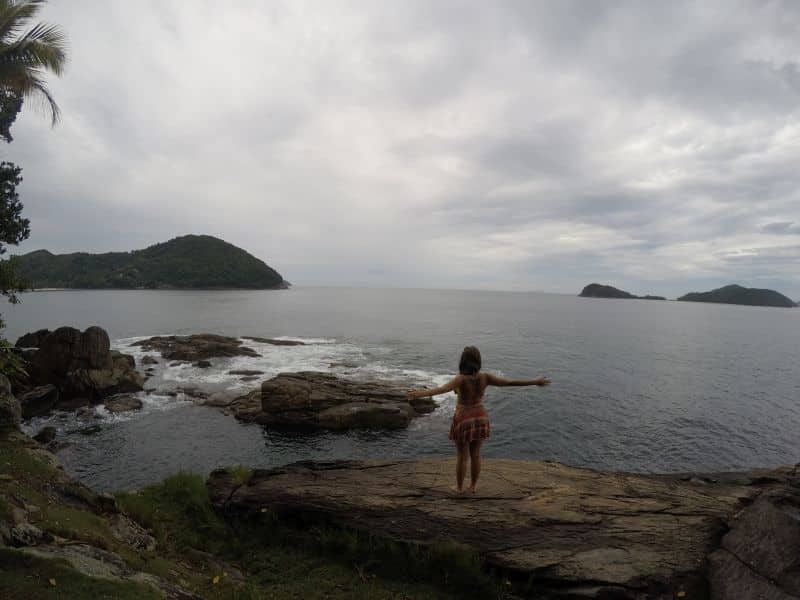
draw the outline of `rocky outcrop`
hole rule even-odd
[[[204,333],[185,336],[157,336],[134,343],[147,351],[159,352],[164,359],[174,361],[196,362],[213,358],[241,356],[256,357],[261,356],[252,349],[243,345],[240,339],[224,336]]]
[[[108,333],[100,327],[92,326],[83,331],[70,327],[63,327],[51,332],[44,330],[24,336],[17,343],[38,344],[38,348],[29,358],[29,378],[25,386],[18,390],[24,418],[45,414],[54,408],[71,409],[93,403],[97,403],[114,394],[135,392],[143,389],[144,377],[135,370],[135,361],[133,357],[110,349]]]
[[[357,428],[384,428],[393,429],[407,427],[413,418],[433,411],[436,405],[431,398],[420,399],[411,404],[406,401],[404,389],[383,382],[350,380],[319,372],[301,372],[297,373],[283,373],[261,384],[260,412],[252,414],[252,402],[236,405],[241,409],[234,412],[243,420],[251,420],[271,427],[324,429],[339,430]]]
[[[129,395],[120,395],[107,399],[104,403],[106,410],[112,413],[126,412],[127,411],[141,409],[144,403],[139,399]]]
[[[18,429],[21,421],[22,415],[20,404],[12,392],[11,385],[8,379],[5,375],[0,374],[0,432]]]
[[[49,329],[41,329],[35,332],[28,333],[17,339],[15,346],[18,348],[39,348],[41,345],[45,337],[51,333]]]
[[[27,419],[46,414],[50,412],[59,402],[59,391],[53,384],[46,384],[34,388],[19,395],[19,400],[23,418]]]
[[[242,336],[242,339],[253,341],[264,344],[280,346],[301,346],[306,344],[302,341],[294,340],[290,340],[267,338],[252,336]]]
[[[475,549],[488,567],[504,572],[533,598],[615,598],[633,600],[671,600],[675,598],[748,599],[753,598],[788,599],[800,597],[800,474],[797,468],[706,476],[604,473],[547,462],[485,460],[479,493],[456,496],[450,489],[454,470],[453,460],[436,459],[413,461],[371,461],[305,462],[269,470],[255,470],[247,482],[226,470],[214,470],[207,483],[214,505],[228,514],[268,511],[324,520],[329,523],[368,532],[373,537],[420,544],[451,540]]]

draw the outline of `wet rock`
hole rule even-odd
[[[56,436],[56,431],[55,427],[50,426],[46,426],[39,431],[33,438],[33,439],[42,444],[46,445],[50,443],[55,440]]]
[[[39,348],[41,345],[45,337],[51,333],[49,329],[41,329],[35,332],[25,334],[16,340],[15,346],[19,348]]]
[[[5,375],[0,374],[0,431],[18,430],[22,417],[22,412],[20,404],[11,391],[11,385],[8,379]]]
[[[341,430],[355,428],[386,428],[393,429],[407,427],[411,420],[428,410],[428,403],[417,403],[423,410],[418,410],[406,401],[405,391],[393,383],[345,379],[327,373],[313,372],[283,373],[261,384],[262,411],[255,419],[259,423],[274,427],[325,429]]]
[[[110,398],[105,401],[105,407],[109,412],[116,413],[140,409],[142,408],[143,404],[141,400],[129,395],[121,395]]]
[[[228,374],[232,375],[253,376],[262,375],[266,372],[259,370],[239,369],[241,370],[232,370],[228,371]]]
[[[201,360],[193,364],[196,367],[205,369],[206,368],[210,368],[212,365],[211,361],[205,360]]]
[[[99,418],[94,407],[87,406],[80,408],[76,411],[76,416],[81,419],[92,419]]]
[[[279,346],[299,346],[306,345],[303,341],[290,340],[286,340],[267,338],[252,336],[242,336],[242,339],[246,339],[260,343]]]
[[[55,407],[56,409],[66,411],[72,411],[90,407],[92,403],[88,397],[72,397],[70,398],[61,398]]]
[[[141,360],[142,365],[149,365],[158,364],[159,362],[158,360],[153,357],[149,355],[145,355]]]
[[[248,376],[240,377],[240,381],[247,382],[255,381],[260,379],[260,377],[256,375],[251,375],[253,376]]]
[[[203,404],[207,406],[220,407],[226,407],[232,404],[239,395],[228,392],[216,392],[211,394],[208,398],[204,400]]]
[[[256,357],[261,356],[253,350],[244,346],[239,339],[213,334],[196,334],[185,336],[158,336],[140,341],[135,344],[148,351],[158,351],[165,360],[193,362],[221,357],[245,356]]]
[[[23,418],[26,419],[47,414],[59,403],[59,392],[55,385],[49,384],[45,384],[34,388],[19,395],[19,400],[22,411]]]

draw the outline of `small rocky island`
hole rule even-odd
[[[603,298],[630,299],[661,300],[667,300],[663,297],[650,295],[640,296],[634,295],[609,285],[593,283],[584,287],[578,297]]]
[[[108,289],[208,289],[231,288],[254,289],[287,289],[289,285],[278,272],[244,250],[215,237],[204,235],[186,235],[140,250],[94,254],[84,252],[56,255],[46,250],[39,250],[15,257],[15,272],[33,288]]]
[[[788,308],[796,307],[797,303],[779,292],[768,289],[748,288],[735,284],[733,284],[706,292],[692,292],[677,299],[681,301],[703,302],[759,306],[782,307]]]

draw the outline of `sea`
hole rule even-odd
[[[109,332],[113,347],[141,359],[144,353],[132,343],[150,336],[209,332],[233,336],[256,336],[304,341],[303,346],[275,346],[246,342],[262,356],[213,359],[209,370],[160,361],[150,383],[158,391],[141,395],[143,410],[113,415],[99,408],[99,418],[87,421],[65,411],[27,422],[23,427],[31,434],[48,424],[57,427],[60,458],[67,472],[97,490],[138,489],[181,470],[205,474],[219,466],[273,467],[300,460],[381,459],[450,456],[455,452],[447,434],[457,398],[451,394],[439,396],[436,412],[415,420],[407,430],[300,433],[242,424],[215,408],[200,406],[183,396],[171,397],[164,392],[181,386],[246,392],[259,386],[227,373],[234,369],[262,369],[265,379],[282,372],[310,370],[424,386],[443,384],[455,374],[461,350],[467,345],[479,346],[485,369],[508,378],[550,377],[551,387],[489,388],[485,400],[493,431],[483,448],[486,457],[546,460],[599,469],[638,472],[721,471],[799,463],[800,457],[800,310],[682,302],[582,298],[570,295],[514,292],[300,287],[277,291],[41,291],[24,294],[22,304],[3,307],[7,339],[41,328],[102,326]]]

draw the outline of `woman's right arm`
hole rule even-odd
[[[486,373],[486,377],[488,385],[503,387],[512,386],[530,386],[534,385],[541,386],[545,386],[551,383],[550,379],[544,377],[540,377],[535,379],[513,380],[506,379],[490,373]]]

